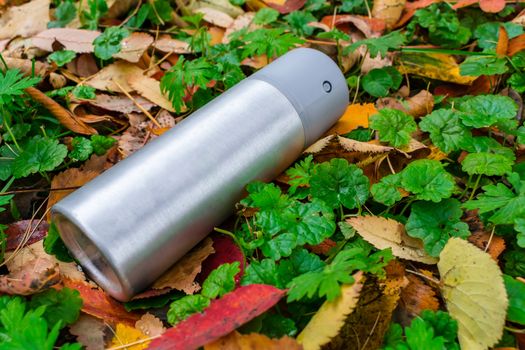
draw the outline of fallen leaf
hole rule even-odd
[[[273,339],[261,334],[254,333],[246,334],[241,334],[235,331],[215,341],[204,346],[204,350],[279,350],[283,349],[290,350],[299,350],[304,349],[297,342],[295,339],[285,336],[279,339]]]
[[[128,84],[128,80],[135,76],[142,76],[143,72],[137,65],[124,61],[119,60],[105,67],[92,77],[85,81],[85,85],[92,87],[99,90],[115,92],[121,92],[121,90],[115,82],[115,81],[127,92],[133,91],[133,88]]]
[[[114,58],[119,58],[132,63],[137,63],[140,59],[144,53],[150,46],[154,40],[152,36],[148,34],[144,33],[135,32],[121,41],[121,49],[118,53],[113,55]]]
[[[319,244],[315,245],[311,245],[307,244],[304,247],[309,251],[315,254],[320,255],[328,255],[330,251],[331,250],[338,245],[337,244],[336,242],[330,239],[325,239],[324,241]]]
[[[392,29],[400,18],[403,10],[405,6],[406,0],[374,0],[373,5],[372,12],[372,16],[377,19],[385,21],[387,29]]]
[[[135,322],[140,319],[140,315],[125,310],[121,303],[119,303],[110,297],[102,290],[84,281],[65,278],[63,280],[63,285],[66,287],[78,290],[82,299],[83,299],[82,311],[88,314],[104,320],[111,323],[123,323],[127,325],[134,326]]]
[[[8,57],[4,57],[5,62],[9,68],[16,68],[26,75],[31,75],[33,71],[33,66],[35,75],[44,76],[50,68],[49,64],[38,61],[34,61],[29,59],[16,58]],[[34,67],[33,65],[34,62]]]
[[[109,347],[120,347],[124,346],[125,350],[138,350],[147,349],[149,344],[148,337],[139,330],[135,328],[122,323],[118,323],[115,330],[115,334]],[[125,345],[131,344],[128,346]]]
[[[431,113],[434,106],[434,99],[433,95],[429,92],[425,90],[421,90],[419,93],[409,98],[402,102],[395,98],[391,97],[381,98],[376,101],[377,109],[389,108],[396,109],[400,110],[414,117],[421,117]]]
[[[460,0],[451,8],[456,9],[469,6],[477,3],[483,12],[492,13],[497,13],[501,11],[505,8],[506,4],[506,0]]]
[[[496,48],[496,53],[501,57],[505,57],[508,51],[509,41],[509,37],[507,31],[504,26],[500,26],[499,29],[499,33],[498,40]]]
[[[335,134],[345,134],[359,127],[368,128],[369,117],[377,113],[377,109],[375,107],[373,103],[367,103],[363,104],[350,104],[347,108],[342,116],[330,130],[325,133],[326,135]]]
[[[363,284],[363,273],[359,272],[353,275],[355,282],[352,284],[346,284],[341,286],[341,295],[336,299],[332,301],[325,301],[306,326],[298,336],[297,341],[302,344],[305,350],[315,350],[319,349],[337,335],[344,324],[348,315],[353,312],[357,304]]]
[[[203,19],[207,22],[223,28],[227,28],[233,24],[234,20],[232,17],[225,13],[216,9],[208,7],[202,7],[194,11],[203,15]]]
[[[195,278],[201,270],[203,261],[211,254],[214,253],[213,242],[210,238],[206,238],[204,241],[187,254],[157,280],[155,282],[151,287],[153,289],[162,289],[169,288],[183,291],[187,294],[192,294],[199,290],[200,288],[199,284],[195,282]]]
[[[435,3],[441,2],[443,0],[415,0],[417,1],[407,2],[405,7],[408,9],[418,9],[427,7]]]
[[[125,114],[134,113],[138,113],[142,112],[132,100],[127,97],[123,95],[117,95],[97,94],[95,100],[83,100],[82,102],[90,104],[104,109],[110,111],[119,112]],[[136,95],[132,95],[136,103],[138,103],[144,110],[148,111],[155,107],[156,105],[150,101],[140,96]],[[80,101],[70,100],[73,102],[78,102]]]
[[[189,7],[194,10],[199,8],[206,7],[212,8],[220,11],[234,18],[243,14],[244,10],[241,7],[233,5],[229,0],[196,0],[191,3]]]
[[[301,9],[305,4],[307,0],[262,0],[266,5],[278,11],[282,14],[287,14],[294,11]]]
[[[217,26],[212,26],[208,28],[208,32],[211,36],[210,43],[211,47],[222,43],[224,38],[225,33],[225,29],[221,28]]]
[[[517,53],[525,49],[525,34],[522,34],[509,40],[508,49],[507,53],[509,56],[513,56]],[[524,22],[525,24],[525,20],[524,19]],[[525,15],[524,18],[525,19]]]
[[[394,148],[377,144],[372,142],[363,142],[354,140],[339,136],[337,136],[338,141],[342,148],[350,152],[373,153],[385,153],[394,150]]]
[[[240,272],[234,277],[237,285],[244,273],[245,263],[245,258],[243,253],[239,246],[234,242],[232,238],[224,235],[218,235],[212,237],[214,252],[207,257],[202,263],[201,271],[197,278],[197,279],[201,284],[206,279],[211,272],[221,265],[227,263],[239,262]]]
[[[49,76],[49,81],[53,88],[54,89],[59,89],[63,87],[67,84],[67,80],[66,77],[60,74],[53,72],[51,72]]]
[[[171,38],[170,36],[162,36],[153,42],[152,46],[156,49],[164,53],[170,53],[168,52],[179,54],[186,54],[191,53],[190,45],[186,42],[181,40]]]
[[[254,29],[260,27],[252,23],[256,14],[253,12],[249,12],[237,17],[234,21],[226,30],[224,34],[222,42],[227,44],[229,41],[229,35],[244,28]]]
[[[202,313],[195,314],[166,331],[162,336],[153,340],[150,345],[149,349],[176,350],[194,349],[209,343],[231,332],[243,324],[249,321],[273,307],[284,296],[285,292],[272,286],[259,284],[251,284],[253,285],[243,286],[238,288],[219,299],[213,300],[208,308]]]
[[[139,0],[111,0],[107,2],[108,7],[108,11],[103,18],[112,19],[117,18],[123,15],[127,14],[135,7],[136,7]]]
[[[128,79],[128,83],[131,88],[148,100],[165,109],[171,112],[176,112],[171,102],[162,92],[160,88],[160,82],[152,78],[145,76],[141,74],[131,75]],[[183,112],[187,109],[183,108],[181,112]]]
[[[382,249],[391,248],[393,255],[404,259],[421,262],[427,264],[433,264],[437,263],[437,259],[429,256],[424,250],[422,241],[408,236],[405,230],[404,225],[394,220],[376,216],[360,216],[352,218],[346,220],[358,233],[364,239],[378,249]]]
[[[10,251],[30,245],[43,239],[47,235],[47,231],[49,227],[48,223],[44,220],[29,220],[21,220],[9,225],[5,231],[7,236],[6,251]]]
[[[476,246],[480,249],[487,252],[493,259],[497,261],[500,254],[504,251],[506,247],[505,240],[501,237],[497,235],[491,235],[489,232],[480,231],[472,233],[468,238],[468,241]]]
[[[149,337],[153,337],[158,336],[164,333],[166,329],[163,324],[163,323],[160,319],[149,313],[145,313],[135,324],[135,328],[141,331],[145,335]]]
[[[86,78],[96,74],[99,70],[94,57],[92,54],[83,53],[78,55],[73,61],[67,64],[67,70],[62,72],[65,75],[71,73],[67,77],[71,80],[79,83],[82,81],[76,77]]]
[[[16,36],[28,37],[37,33],[47,28],[47,24],[50,20],[49,14],[50,0],[34,0],[19,6],[11,6],[3,14],[0,19],[0,39],[10,39]]]
[[[419,278],[411,274],[407,274],[407,278],[409,282],[407,286],[402,289],[400,296],[400,304],[403,311],[411,318],[415,317],[420,314],[424,310],[430,310],[437,311],[439,308],[439,301],[436,296],[434,289],[427,285]]]
[[[441,291],[451,317],[458,321],[458,338],[462,349],[486,349],[497,343],[503,333],[508,303],[507,295],[502,276],[502,272],[491,256],[461,238],[450,238],[440,254],[440,259],[437,265],[441,276],[442,286]]]
[[[99,319],[85,314],[81,314],[79,318],[73,325],[69,326],[69,331],[72,335],[76,336],[77,341],[83,345],[86,350],[105,350],[105,343],[104,339],[106,326],[103,321]]]
[[[94,51],[93,41],[102,33],[96,31],[80,29],[58,28],[52,28],[50,29],[44,30],[32,37],[32,45],[42,50],[50,52],[54,51],[53,45],[56,41],[63,46],[65,50],[71,50],[77,53],[90,53]]]

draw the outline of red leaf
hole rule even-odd
[[[240,271],[235,278],[237,285],[244,273],[245,261],[244,254],[237,244],[228,236],[221,235],[212,237],[215,253],[211,254],[202,264],[202,269],[197,279],[201,285],[204,281],[213,270],[225,263],[231,263],[237,261],[240,263]]]
[[[49,226],[47,222],[43,220],[39,222],[36,220],[23,220],[16,222],[9,225],[5,232],[7,234],[7,238],[6,251],[14,250],[23,242],[25,234],[29,234],[29,238],[24,243],[21,247],[32,244],[41,240],[46,236]]]
[[[259,284],[255,284],[241,287],[230,293],[226,294],[223,298],[212,301],[210,306],[202,313],[196,314],[183,321],[176,326],[167,330],[161,337],[154,340],[150,344],[149,349],[175,350],[195,349],[215,340],[231,332],[243,324],[263,313],[275,305],[283,296],[286,292],[272,286]]]
[[[279,4],[279,1],[271,0],[263,0],[264,3],[268,6],[278,11],[282,14],[287,14],[293,11],[294,11],[298,10],[302,8],[306,2],[306,0],[286,0],[284,4]]]
[[[82,311],[88,314],[110,322],[121,322],[134,327],[136,321],[140,319],[141,315],[126,311],[124,307],[118,302],[110,297],[103,291],[83,281],[66,279],[63,280],[64,286],[78,290],[83,301]]]

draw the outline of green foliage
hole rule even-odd
[[[406,227],[408,235],[422,240],[426,251],[432,256],[437,257],[444,247],[450,237],[458,237],[465,238],[470,235],[468,225],[460,220],[463,213],[460,202],[456,199],[450,198],[437,203],[421,201],[415,202],[411,207],[411,212]]]
[[[393,147],[402,147],[408,145],[411,138],[411,134],[417,130],[417,126],[412,116],[408,115],[402,111],[395,109],[384,108],[379,111],[379,113],[370,117],[370,127],[378,131],[379,133],[379,137],[381,141],[390,143]]]
[[[260,9],[255,15],[254,19],[254,23],[260,25],[265,25],[270,24],[274,22],[278,19],[279,13],[278,11],[274,9],[269,7],[267,7]]]
[[[54,16],[55,20],[48,22],[47,27],[52,28],[64,27],[76,18],[77,12],[76,5],[72,1],[66,0],[61,2],[59,6],[55,9]]]
[[[34,136],[28,143],[24,149],[12,163],[12,174],[17,178],[25,177],[31,174],[39,172],[44,172],[53,170],[62,163],[67,154],[67,147],[61,144],[56,140]]]
[[[390,90],[394,86],[394,82],[390,74],[385,70],[380,68],[376,68],[371,70],[363,77],[362,82],[363,89],[372,96],[377,97],[383,97],[387,96]]]
[[[512,322],[519,323],[517,324],[525,325],[525,283],[517,280],[512,277],[507,275],[503,275],[503,277],[509,301],[509,305],[507,313],[507,319]]]
[[[82,11],[80,18],[82,24],[85,29],[96,30],[98,26],[100,19],[109,11],[107,4],[105,0],[87,0],[87,9]]]
[[[313,172],[314,167],[313,160],[313,156],[310,155],[293,166],[286,170],[286,175],[290,176],[289,184],[291,185],[288,191],[291,195],[295,193],[299,187],[304,186],[308,186]]]
[[[303,36],[308,36],[312,35],[314,31],[314,27],[309,26],[308,23],[312,22],[316,22],[317,20],[310,12],[302,11],[294,11],[283,17],[290,26],[292,30],[296,35]]]
[[[340,8],[342,12],[354,13],[354,11],[358,9],[364,5],[364,1],[367,1],[365,0],[342,0],[341,3],[341,8]]]
[[[24,77],[19,69],[8,69],[0,73],[0,105],[5,105],[13,102],[15,98],[23,94],[25,89],[33,86],[40,81],[40,77]]]
[[[66,287],[59,290],[49,289],[32,297],[29,305],[31,309],[36,309],[41,306],[45,306],[45,311],[43,315],[49,325],[61,324],[61,328],[74,323],[78,319],[83,302],[78,291]]]
[[[375,201],[381,203],[385,205],[390,206],[402,199],[402,193],[398,190],[402,187],[401,182],[401,174],[393,174],[384,177],[376,184],[372,185],[371,189],[371,193]]]
[[[510,97],[498,95],[479,95],[477,96],[469,97],[458,101],[456,108],[461,112],[459,116],[463,124],[470,127],[479,128],[491,126],[499,122],[501,122],[515,118],[517,111],[517,105]]]
[[[500,176],[511,172],[512,170],[513,161],[504,155],[485,152],[481,152],[479,153],[472,153],[467,155],[462,162],[462,169],[470,175],[485,175],[489,176],[500,175]]]
[[[262,55],[266,54],[268,58],[279,57],[297,45],[302,44],[304,41],[293,34],[285,32],[285,30],[281,28],[276,28],[268,29],[263,28],[248,32],[242,30],[237,32],[241,37],[239,38],[246,43],[245,44],[242,56],[245,57],[251,57],[257,55]]]
[[[514,73],[513,73],[507,81],[508,84],[515,90],[519,93],[524,93],[525,91],[525,73],[518,72]]]
[[[408,191],[414,194],[416,199],[428,201],[439,202],[441,199],[450,197],[455,189],[455,182],[453,177],[449,173],[445,171],[441,163],[437,161],[428,159],[422,159],[411,162],[402,172],[401,183],[403,188]]]
[[[388,51],[397,49],[401,46],[405,44],[407,40],[406,36],[399,31],[394,31],[390,33],[377,38],[372,38],[360,40],[348,46],[342,52],[346,55],[364,45],[366,46],[372,58],[375,58],[378,54],[382,57],[386,57]]]
[[[59,260],[65,262],[73,262],[74,260],[69,253],[67,248],[61,238],[55,224],[52,221],[49,227],[48,233],[44,239],[43,243],[45,252],[51,255],[53,255]]]
[[[93,150],[96,155],[100,156],[105,154],[117,141],[117,140],[113,138],[108,136],[98,135],[94,134],[96,135],[92,135],[90,139]]]
[[[438,109],[420,120],[419,126],[421,130],[429,133],[433,144],[440,148],[443,152],[448,153],[459,150],[472,138],[469,128],[462,124],[458,113],[450,109]]]
[[[488,55],[473,55],[475,56],[470,56],[461,63],[460,68],[460,74],[464,76],[496,75],[503,74],[508,71],[507,62],[504,58]]]
[[[96,97],[95,91],[97,91],[93,87],[85,85],[77,85],[72,91],[73,96],[78,99],[87,99],[85,100],[95,99]]]
[[[519,247],[524,248],[525,248],[525,219],[523,218],[517,218],[516,220],[515,218],[515,223],[514,228],[517,233],[517,243]]]
[[[163,25],[172,19],[172,15],[173,9],[170,4],[170,0],[154,0],[156,1],[151,1],[147,4],[149,5],[148,18],[153,24],[159,25]]]
[[[169,310],[167,314],[167,319],[170,324],[175,325],[180,322],[186,319],[193,314],[201,312],[210,305],[210,299],[206,297],[199,294],[193,295],[187,295],[171,303]]]
[[[212,271],[203,284],[201,292],[202,295],[210,299],[214,299],[218,297],[221,297],[235,288],[235,277],[240,271],[239,262],[233,262],[235,263],[228,264],[228,263],[220,265],[219,267]]]
[[[56,51],[50,54],[47,58],[48,62],[53,62],[59,67],[63,66],[68,63],[72,61],[76,56],[76,52],[69,50],[59,50],[61,51]]]
[[[127,29],[119,27],[108,27],[105,31],[94,40],[94,52],[95,56],[103,60],[109,60],[113,55],[118,53],[121,49],[121,41],[130,35],[130,33]]]
[[[502,23],[498,22],[486,22],[488,23],[483,23],[476,27],[473,34],[476,39],[478,39],[478,46],[483,49],[495,49],[499,38],[499,29]],[[507,22],[502,24],[506,30],[510,40],[511,39],[523,33],[523,27],[515,23]]]

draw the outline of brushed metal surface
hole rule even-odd
[[[224,220],[241,197],[246,184],[256,179],[269,181],[285,169],[300,155],[306,141],[301,120],[292,105],[282,93],[270,84],[256,79],[246,79],[196,112],[166,133],[62,200],[53,207],[52,214],[65,243],[94,280],[112,296],[123,301],[144,289]]]

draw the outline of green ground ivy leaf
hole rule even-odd
[[[107,28],[104,32],[95,39],[93,43],[94,45],[94,52],[95,56],[103,60],[107,60],[111,58],[116,53],[120,52],[121,48],[121,41],[130,35],[130,33],[127,29],[120,27],[113,26]]]
[[[72,93],[75,98],[88,100],[95,99],[96,97],[95,91],[97,91],[93,87],[85,85],[77,85],[72,91]]]
[[[292,167],[286,170],[286,175],[288,175],[290,179],[288,182],[290,186],[288,191],[290,194],[294,194],[298,187],[305,186],[309,185],[310,179],[314,169],[313,156],[309,154],[309,156],[297,163]]]
[[[105,154],[117,141],[117,140],[112,137],[108,136],[98,135],[92,135],[90,139],[93,150],[96,155],[100,156]]]
[[[509,300],[509,304],[507,312],[507,319],[512,322],[519,323],[517,324],[525,325],[525,283],[517,280],[512,277],[507,275],[503,275],[504,282]]]
[[[411,138],[411,134],[417,130],[417,126],[412,116],[409,115],[399,110],[394,109],[384,108],[379,111],[379,113],[370,117],[370,127],[373,129],[378,130],[380,141],[387,142],[395,147],[402,147],[408,145]]]
[[[312,35],[314,31],[314,27],[307,25],[311,22],[317,22],[317,20],[310,12],[302,11],[293,11],[284,17],[284,18],[291,28],[294,33],[300,36],[308,36]]]
[[[512,184],[512,188],[507,187],[503,183],[499,183],[492,185],[483,186],[484,193],[478,195],[476,200],[471,200],[464,203],[464,208],[471,210],[478,209],[480,214],[492,212],[494,213],[487,219],[494,224],[514,224],[514,220],[520,218],[525,217],[525,181],[521,180],[518,173],[511,173],[507,178],[508,182]]]
[[[449,198],[437,203],[421,201],[414,203],[411,207],[411,212],[406,225],[407,234],[411,236],[423,240],[425,250],[432,256],[437,257],[447,242],[450,237],[458,237],[465,238],[470,235],[468,225],[460,220],[463,213],[461,209],[461,203],[455,199]]]
[[[61,51],[56,51],[50,54],[47,58],[48,62],[54,62],[59,67],[63,66],[68,63],[72,61],[76,56],[76,52],[69,50],[59,50]]]
[[[459,115],[463,123],[468,126],[476,128],[488,127],[498,122],[515,118],[518,109],[516,104],[509,96],[493,95],[479,95],[470,98],[466,98],[459,101],[456,107],[459,111],[464,112]]]
[[[511,75],[511,76],[507,81],[508,84],[515,90],[519,93],[521,93],[525,92],[525,73],[516,72]]]
[[[297,328],[294,321],[281,315],[276,313],[274,314],[266,313],[262,321],[262,328],[260,329],[260,333],[264,334],[271,338],[280,338],[284,336],[294,337],[297,333]]]
[[[416,317],[412,321],[411,325],[405,329],[406,339],[407,344],[411,350],[421,349],[432,350],[436,350],[445,349],[444,343],[444,339],[441,337],[436,337],[433,329],[430,325],[426,324],[422,319]]]
[[[74,260],[69,253],[69,251],[65,245],[61,238],[54,222],[51,222],[49,228],[48,233],[45,237],[43,242],[44,250],[47,254],[55,256],[59,260],[65,262],[73,262]]]
[[[386,57],[388,51],[392,49],[397,49],[401,46],[405,44],[407,40],[406,36],[399,31],[394,31],[390,33],[377,38],[371,38],[357,41],[351,45],[347,46],[343,51],[343,54],[346,55],[356,50],[361,46],[364,45],[368,48],[371,58],[375,58],[379,53],[382,57]]]
[[[503,155],[484,152],[479,153],[472,153],[467,155],[462,162],[462,170],[466,172],[470,175],[485,175],[489,176],[502,175],[512,172],[512,166],[514,162],[510,159]]]
[[[516,218],[514,228],[517,233],[517,243],[519,247],[524,248],[525,248],[525,218]]]
[[[297,201],[286,210],[285,214],[286,225],[285,230],[290,233],[295,234],[299,245],[309,244],[314,245],[319,244],[334,234],[336,227],[334,220],[334,216],[333,212],[325,203],[318,200],[315,200],[309,203],[302,203]]]
[[[167,314],[167,319],[170,324],[174,325],[184,320],[190,316],[195,313],[202,312],[210,303],[210,299],[207,298],[199,294],[193,295],[187,295],[171,303],[170,307]]]
[[[279,16],[279,12],[272,8],[267,7],[260,9],[255,15],[254,19],[254,23],[260,25],[265,25],[270,24],[276,21]]]
[[[447,172],[439,161],[426,159],[422,159],[411,162],[401,173],[401,183],[403,188],[415,195],[417,199],[422,200],[437,202],[444,198],[450,197],[455,189],[455,182],[453,176]]]
[[[393,87],[394,83],[391,75],[385,70],[376,68],[369,71],[362,79],[362,83],[363,89],[373,97],[384,97],[388,95],[389,90]]]
[[[297,248],[292,254],[289,258],[284,260],[280,261],[279,270],[280,275],[284,277],[285,280],[290,280],[294,277],[308,272],[321,270],[326,264],[322,261],[318,255],[309,252],[303,248]]]
[[[440,148],[443,152],[447,153],[461,149],[461,145],[467,143],[472,136],[470,130],[461,123],[458,112],[448,109],[438,109],[420,120],[419,126],[421,130],[429,133],[433,144]]]
[[[478,46],[483,49],[495,49],[499,38],[499,30],[502,24],[502,22],[489,22],[487,23],[483,23],[476,27],[474,31],[474,37],[478,39]],[[507,22],[503,24],[503,25],[507,32],[509,39],[511,39],[523,33],[523,27],[515,23]]]
[[[55,325],[61,321],[61,326],[64,327],[67,325],[72,324],[78,319],[83,302],[78,291],[67,287],[59,290],[49,289],[33,296],[29,304],[30,308],[35,309],[41,306],[45,306],[45,311],[43,315],[49,325]]]
[[[393,174],[384,177],[376,184],[372,185],[371,190],[372,195],[374,200],[387,206],[390,206],[402,199],[402,193],[398,190],[402,187],[401,182],[401,174]]]
[[[470,56],[465,59],[460,65],[460,75],[465,76],[497,75],[503,74],[508,71],[507,62],[505,58],[494,56],[480,56]]]
[[[274,260],[278,260],[282,257],[286,257],[290,255],[298,243],[297,239],[297,235],[292,233],[283,233],[276,236],[265,242],[261,246],[261,250],[265,257],[268,257]]]
[[[67,154],[67,147],[61,144],[56,140],[35,136],[30,140],[25,148],[13,162],[13,175],[17,178],[24,177],[37,172],[46,171],[50,171],[54,169],[62,163]]]
[[[52,28],[64,27],[76,18],[77,10],[75,4],[68,0],[61,2],[59,6],[54,10],[54,16],[55,20],[48,22],[47,27]]]
[[[83,137],[74,137],[71,142],[72,149],[69,153],[69,158],[75,161],[86,161],[93,152],[93,148],[91,144],[91,141]]]
[[[260,261],[254,260],[250,262],[246,269],[241,281],[241,285],[258,284],[267,284],[275,286],[282,289],[285,288],[287,281],[283,281],[280,275],[278,270],[278,266],[273,259],[266,258]]]
[[[214,299],[222,296],[232,291],[235,287],[235,276],[240,272],[239,263],[237,260],[236,262],[223,264],[218,267],[211,272],[204,282],[202,286],[201,294],[206,297],[210,299]]]
[[[472,138],[467,142],[463,145],[462,149],[470,153],[477,153],[481,152],[501,155],[507,157],[510,161],[514,162],[516,157],[513,150],[511,148],[502,146],[499,142],[494,139],[490,137],[484,136],[477,136]]]
[[[314,198],[319,198],[332,208],[337,208],[341,205],[349,209],[358,208],[368,200],[370,181],[357,166],[353,164],[349,164],[345,159],[334,158],[329,163],[327,162],[317,165],[310,180],[310,189],[311,193]]]

